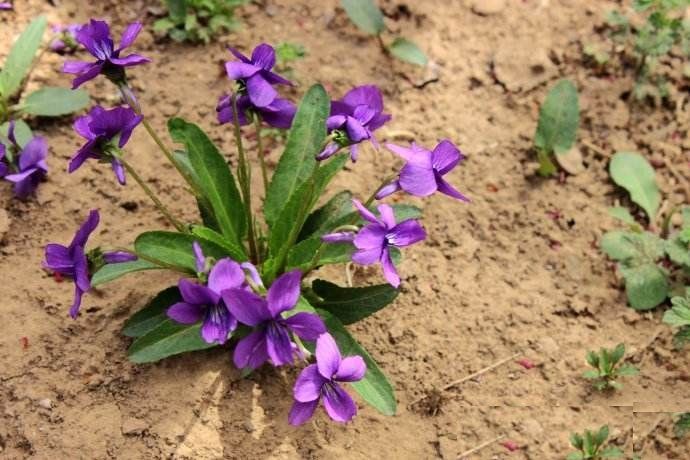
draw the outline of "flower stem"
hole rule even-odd
[[[131,89],[125,81],[118,85],[123,102],[130,106],[134,112],[142,117],[142,124],[149,135],[169,161],[189,185],[194,195],[199,196],[200,194],[197,187],[192,178],[188,173],[175,158],[170,149],[166,146],[148,121],[142,110]]]
[[[234,133],[237,145],[239,158],[237,172],[244,201],[247,226],[248,239],[250,254],[250,258],[254,263],[258,263],[258,259],[257,246],[255,237],[253,216],[251,210],[251,176],[243,146],[237,107],[236,97],[233,95],[231,98],[232,102]]]
[[[261,119],[259,115],[255,115],[254,119],[255,123],[257,140],[258,155],[260,163],[261,170],[264,188],[264,198],[267,194],[268,190],[268,177],[263,148],[263,145],[261,135]]]
[[[168,209],[163,204],[130,164],[120,156],[118,156],[118,161],[120,161],[128,172],[140,186],[153,202],[164,217],[181,233],[188,233],[184,225],[175,218],[172,215]]]

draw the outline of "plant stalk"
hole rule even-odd
[[[177,220],[163,204],[130,164],[120,156],[116,157],[123,165],[127,171],[134,179],[149,197],[164,217],[181,233],[188,233],[183,224]]]
[[[268,185],[269,187],[267,168],[264,155],[262,138],[261,137],[261,118],[259,115],[255,115],[254,118],[256,130],[257,141],[258,155],[260,163],[264,189],[264,197],[266,197],[268,190]]]

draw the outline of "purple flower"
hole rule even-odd
[[[6,148],[4,144],[0,142],[0,178],[4,177],[8,170],[8,166],[7,166],[5,158],[6,152]]]
[[[9,2],[0,2],[0,10],[11,10],[13,7],[11,3]]]
[[[97,210],[91,210],[87,219],[77,231],[69,246],[52,243],[45,246],[45,260],[42,264],[45,268],[73,279],[75,283],[75,298],[69,314],[75,319],[79,312],[82,295],[91,289],[90,275],[105,264],[118,263],[136,260],[136,255],[121,251],[102,253],[97,249],[88,253],[85,249],[88,238],[98,225],[99,221],[99,214]]]
[[[19,155],[16,173],[8,174],[9,170],[7,166],[4,167],[0,166],[0,178],[4,175],[4,179],[14,183],[14,194],[21,199],[25,199],[34,192],[38,185],[45,176],[47,172],[47,165],[45,160],[48,152],[48,146],[45,140],[41,137],[34,137],[28,142]]]
[[[297,108],[288,100],[277,97],[268,105],[264,107],[253,106],[248,95],[240,95],[237,100],[238,121],[241,127],[252,122],[248,113],[256,113],[269,125],[276,128],[285,129],[290,128]],[[219,100],[216,110],[219,123],[223,124],[234,122],[232,103],[231,95],[223,95]]]
[[[415,219],[408,219],[396,224],[393,208],[386,204],[382,204],[378,206],[380,218],[377,217],[357,200],[353,200],[353,203],[358,210],[362,218],[370,223],[362,228],[356,235],[349,232],[341,232],[323,235],[321,240],[330,243],[352,242],[357,249],[352,256],[352,261],[362,265],[369,265],[377,262],[381,263],[385,279],[396,289],[400,284],[400,278],[392,261],[390,253],[391,247],[399,248],[411,245],[426,238],[426,233],[420,224]]]
[[[178,284],[183,300],[168,308],[167,315],[174,320],[183,324],[192,324],[202,321],[201,336],[205,342],[222,344],[226,342],[229,333],[237,327],[237,320],[230,311],[223,299],[222,295],[225,290],[243,287],[245,283],[245,275],[239,264],[228,257],[217,262],[209,272],[207,285],[198,284],[187,279],[181,279]],[[195,256],[197,264],[197,271],[201,266],[200,261],[203,257],[205,266],[205,257],[195,250]]]
[[[460,151],[449,140],[443,140],[431,152],[412,142],[410,149],[391,144],[386,144],[387,148],[405,159],[406,163],[399,175],[398,179],[382,187],[377,194],[375,198],[380,199],[401,189],[412,195],[420,197],[428,196],[437,191],[463,201],[470,201],[442,178],[458,165],[464,158]]]
[[[142,24],[138,22],[130,24],[123,33],[119,48],[115,49],[113,39],[111,38],[109,26],[106,22],[92,19],[89,24],[82,26],[76,34],[76,40],[80,43],[98,60],[94,62],[72,61],[65,62],[62,72],[78,75],[73,81],[72,89],[76,89],[85,82],[95,78],[102,73],[117,84],[125,81],[125,67],[133,66],[150,62],[150,59],[137,54],[131,54],[124,57],[119,57],[122,51],[132,45],[142,28]]]
[[[244,87],[241,91],[245,91],[251,104],[255,107],[266,107],[272,104],[277,96],[277,92],[272,85],[277,84],[282,84],[291,85],[291,82],[271,71],[276,61],[275,50],[269,45],[264,43],[259,45],[253,50],[251,60],[234,48],[229,48],[232,54],[240,60],[226,63],[226,70],[230,79],[240,81]]]
[[[82,146],[70,160],[68,172],[72,173],[77,169],[88,159],[109,160],[117,179],[120,184],[125,185],[125,173],[123,165],[118,159],[119,150],[127,143],[134,129],[141,122],[142,117],[138,115],[129,107],[118,107],[108,110],[96,105],[88,114],[77,119],[74,124],[74,130],[88,141]]]
[[[55,52],[60,53],[70,53],[75,51],[78,47],[77,38],[77,33],[82,26],[79,24],[70,24],[65,26],[57,25],[53,25],[52,30],[57,36],[50,44],[50,49]]]
[[[323,322],[316,314],[304,312],[297,313],[286,319],[282,317],[283,312],[293,310],[300,296],[301,273],[296,270],[284,274],[275,280],[268,290],[266,300],[251,292],[241,289],[231,289],[223,292],[223,297],[233,315],[242,323],[255,328],[250,334],[239,341],[234,352],[234,363],[239,369],[249,368],[253,369],[257,368],[270,358],[271,362],[276,366],[293,363],[297,345],[292,341],[291,332],[302,339],[312,341],[327,330]]]
[[[331,106],[331,113],[327,121],[328,132],[334,134],[334,140],[317,156],[317,160],[324,160],[336,153],[340,148],[350,146],[351,158],[353,162],[357,160],[358,152],[358,144],[369,139],[377,149],[378,145],[373,132],[391,119],[391,115],[383,113],[383,101],[381,93],[376,85],[366,85],[351,89],[340,101],[332,101]]]
[[[296,426],[301,425],[311,418],[322,396],[326,412],[333,420],[339,422],[348,422],[356,415],[357,407],[347,392],[340,386],[338,382],[355,382],[361,380],[366,372],[366,365],[361,356],[353,356],[342,358],[336,342],[330,334],[326,333],[318,337],[315,350],[316,364],[309,365],[300,374],[293,389],[294,403],[289,414],[289,423]]]

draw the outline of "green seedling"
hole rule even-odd
[[[609,435],[609,429],[607,425],[603,425],[598,431],[594,432],[586,429],[583,434],[575,433],[571,434],[570,439],[570,444],[578,451],[569,453],[566,460],[598,460],[610,458],[619,458],[623,456],[622,450],[614,446],[605,446]]]
[[[685,413],[680,413],[674,414],[674,433],[677,438],[681,438],[685,437],[690,430],[690,411]]]
[[[611,215],[626,224],[627,229],[608,232],[602,237],[601,248],[611,259],[618,262],[618,270],[625,280],[627,297],[631,307],[638,310],[648,310],[656,307],[666,300],[674,291],[674,285],[686,285],[690,272],[690,207],[681,208],[683,217],[681,228],[676,230],[671,228],[671,219],[679,209],[672,210],[666,217],[662,225],[661,236],[645,230],[625,208],[617,207],[608,211]],[[613,156],[610,166],[610,172],[614,181],[629,192],[631,200],[645,212],[649,221],[653,224],[661,199],[660,193],[656,183],[654,170],[641,155],[629,152],[620,152]]]
[[[293,63],[302,59],[306,56],[307,53],[304,46],[298,43],[282,42],[275,47],[276,57],[276,68],[290,80],[295,80],[296,78],[294,69],[292,65]]]
[[[674,345],[678,348],[683,348],[686,344],[690,343],[690,287],[687,287],[685,296],[676,296],[671,299],[672,307],[670,310],[666,311],[663,318],[663,322],[673,327],[676,331],[674,337]]]
[[[73,91],[67,88],[49,87],[45,86],[25,95],[26,84],[37,61],[36,54],[42,49],[45,30],[47,23],[45,16],[39,16],[30,23],[12,46],[0,72],[0,140],[7,140],[2,137],[7,135],[8,121],[11,119],[16,121],[15,133],[19,144],[23,146],[32,136],[31,131],[26,123],[22,120],[32,116],[56,117],[73,113],[83,109],[89,102],[88,94],[81,90]]]
[[[539,164],[538,174],[545,176],[550,176],[558,172],[553,160],[568,153],[575,143],[579,124],[579,103],[577,90],[571,80],[560,80],[549,92],[540,109],[539,119],[534,142]]]
[[[622,384],[617,381],[619,377],[636,375],[640,372],[637,368],[631,365],[623,364],[623,358],[625,354],[625,345],[621,343],[612,349],[601,348],[599,352],[589,351],[586,356],[586,361],[593,369],[586,371],[582,376],[589,380],[593,380],[593,387],[600,391],[609,390],[618,390],[622,388]]]
[[[641,99],[649,95],[657,94],[662,97],[668,95],[667,84],[664,78],[656,72],[657,62],[677,48],[679,54],[685,57],[690,56],[690,20],[683,18],[684,11],[690,4],[690,0],[633,0],[632,5],[635,11],[645,16],[645,21],[641,26],[635,27],[627,17],[618,12],[609,13],[608,22],[613,29],[612,36],[616,42],[625,46],[631,51],[636,63],[635,72],[635,85],[633,93],[636,99]]]
[[[428,64],[428,59],[424,53],[415,43],[402,37],[395,37],[391,43],[386,44],[382,35],[386,29],[382,12],[373,0],[341,0],[341,4],[351,21],[361,30],[370,35],[375,36],[380,46],[384,53],[389,54],[400,60],[420,66],[424,67]]]
[[[167,36],[177,42],[208,43],[219,34],[235,30],[240,26],[234,15],[235,9],[248,2],[245,0],[165,0],[168,12],[167,16],[158,20],[154,24],[154,31]]]

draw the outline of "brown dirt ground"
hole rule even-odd
[[[641,315],[627,308],[612,267],[595,246],[603,231],[616,227],[605,208],[626,198],[608,179],[606,164],[614,150],[633,149],[655,158],[666,205],[686,201],[689,108],[687,86],[673,92],[670,104],[629,107],[620,97],[631,88],[630,74],[615,63],[604,77],[582,63],[581,45],[605,40],[597,27],[615,1],[498,0],[498,12],[484,16],[473,13],[471,0],[429,0],[404,4],[384,0],[388,26],[422,45],[434,61],[430,72],[439,78],[420,89],[412,84],[424,79],[423,71],[387,59],[373,42],[355,30],[333,0],[319,2],[268,0],[242,9],[243,29],[203,48],[156,42],[147,30],[136,46],[156,63],[130,72],[154,124],[163,130],[165,117],[179,114],[207,127],[226,152],[235,152],[229,131],[213,122],[216,97],[229,87],[221,68],[230,42],[245,51],[261,41],[303,43],[310,54],[295,65],[299,86],[291,97],[296,98],[312,81],[324,82],[333,96],[339,96],[351,86],[368,82],[381,85],[394,120],[381,136],[402,141],[408,132],[426,146],[445,136],[456,141],[469,158],[450,179],[474,199],[468,206],[438,196],[423,202],[429,240],[406,251],[404,293],[394,305],[352,328],[354,333],[379,362],[398,391],[399,414],[389,419],[362,404],[356,421],[345,426],[330,423],[322,413],[301,429],[286,424],[295,372],[264,369],[245,380],[231,366],[230,352],[218,349],[140,366],[128,363],[125,352],[130,341],[119,333],[124,320],[154,293],[176,281],[170,274],[126,278],[86,297],[83,315],[74,322],[67,315],[72,289],[56,283],[39,267],[45,242],[67,241],[89,208],[100,208],[103,221],[94,243],[127,245],[138,232],[164,225],[137,187],[118,188],[106,167],[88,167],[68,176],[65,163],[79,144],[67,120],[33,125],[51,141],[50,174],[34,199],[24,203],[11,199],[7,184],[0,189],[0,231],[2,320],[0,343],[0,458],[157,458],[320,458],[449,459],[501,434],[521,446],[515,453],[494,442],[470,459],[561,459],[568,453],[568,433],[609,423],[615,443],[631,451],[633,431],[646,459],[688,459],[690,442],[672,439],[669,412],[690,411],[690,359],[672,349],[671,332],[660,323],[661,309]],[[580,91],[583,117],[579,143],[587,168],[562,182],[534,178],[531,146],[539,105],[548,87],[561,75],[574,79]],[[43,12],[56,22],[83,21],[92,16],[113,20],[117,35],[124,24],[141,17],[157,1],[62,1],[15,0],[16,12],[0,13],[0,55],[29,18]],[[625,342],[642,372],[615,395],[596,394],[581,378],[587,349]],[[163,163],[152,142],[140,130],[128,147],[133,160],[180,217],[196,219],[195,208],[171,167]],[[364,195],[398,163],[390,153],[368,154],[336,183]],[[441,394],[435,389],[515,353],[539,364],[527,371],[513,361]],[[68,85],[68,78],[58,72],[61,57],[46,54],[32,81]],[[97,101],[112,105],[118,97],[103,80],[86,86]],[[379,279],[378,271],[361,270],[355,275],[358,283]],[[328,275],[344,283],[344,272],[332,268]],[[409,409],[408,404],[425,395],[433,396]],[[560,211],[562,219],[552,220],[546,211]]]

